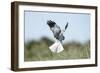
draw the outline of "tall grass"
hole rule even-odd
[[[90,58],[90,41],[89,40],[84,43],[75,42],[75,41],[68,42],[63,44],[64,49],[65,50],[59,53],[54,53],[50,51],[49,46],[51,46],[54,42],[48,38],[44,37],[40,40],[39,41],[35,41],[33,40],[26,43],[25,42],[24,50],[25,48],[24,53],[24,60],[27,61],[39,61],[54,60],[61,60],[76,59],[85,59]]]

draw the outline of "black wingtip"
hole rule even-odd
[[[65,31],[66,30],[68,26],[68,21],[65,27]]]
[[[50,27],[54,27],[56,23],[54,21],[48,20],[47,23]]]

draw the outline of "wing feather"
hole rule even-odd
[[[65,27],[65,31],[66,30],[68,26],[68,21]]]
[[[49,20],[48,22],[47,20],[47,23],[53,33],[55,38],[59,38],[58,37],[61,32],[61,30],[59,26],[53,21]]]

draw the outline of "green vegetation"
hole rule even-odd
[[[90,41],[89,40],[84,43],[75,42],[75,41],[70,42],[66,43],[63,44],[64,49],[65,50],[59,53],[54,53],[50,51],[49,46],[51,46],[54,42],[52,40],[45,37],[44,36],[41,40],[37,41],[32,41],[25,43],[24,59],[26,61],[39,61],[54,60],[61,60],[76,59],[85,59],[90,58]]]

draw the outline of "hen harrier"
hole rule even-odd
[[[54,35],[55,38],[61,42],[62,42],[65,38],[63,34],[64,33],[68,26],[68,21],[66,25],[65,24],[65,28],[66,29],[62,30],[60,28],[54,21],[48,20],[47,23],[49,26]]]

